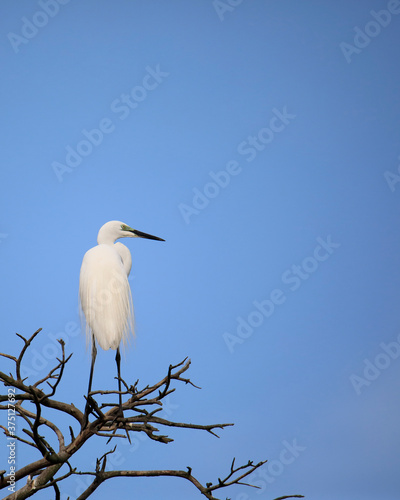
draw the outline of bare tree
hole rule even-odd
[[[28,339],[16,334],[24,343],[18,357],[0,352],[0,355],[13,361],[15,365],[15,375],[0,372],[0,379],[9,392],[0,396],[0,409],[8,412],[7,426],[0,426],[15,449],[16,443],[39,450],[41,458],[18,469],[11,465],[7,475],[5,471],[0,471],[0,488],[7,488],[12,493],[4,498],[8,500],[18,500],[27,498],[46,488],[52,488],[56,500],[61,498],[60,488],[64,480],[75,475],[90,476],[93,480],[77,500],[85,500],[106,480],[117,477],[151,477],[162,476],[179,477],[190,481],[199,492],[210,500],[216,500],[217,490],[233,485],[253,486],[243,480],[267,461],[256,462],[250,461],[237,467],[233,458],[228,474],[213,483],[209,482],[204,485],[193,475],[191,467],[181,470],[106,470],[107,458],[115,452],[116,446],[97,459],[95,469],[91,471],[78,471],[72,462],[75,454],[91,439],[107,439],[107,443],[113,439],[130,439],[130,432],[144,433],[149,439],[163,443],[168,443],[173,440],[160,432],[158,427],[174,427],[202,430],[217,436],[216,431],[231,425],[230,423],[205,425],[175,422],[157,416],[163,407],[163,399],[176,390],[171,385],[176,382],[194,385],[189,378],[182,377],[191,364],[187,358],[177,365],[170,365],[166,376],[155,384],[139,389],[137,382],[130,386],[121,378],[124,391],[92,391],[88,397],[89,419],[77,406],[53,399],[72,354],[66,356],[64,340],[59,340],[62,356],[46,376],[30,385],[21,376],[21,366],[24,356],[41,328]],[[43,408],[50,408],[70,418],[69,436],[62,433],[59,425],[43,416]],[[124,416],[120,417],[119,406],[96,400],[113,394],[121,394],[126,399],[122,406]],[[19,432],[15,423],[17,416],[26,426]],[[301,494],[274,499],[303,498]],[[24,479],[24,485],[17,489],[16,482]],[[26,409],[26,402],[34,403],[30,410]],[[74,433],[73,423],[77,429]]]

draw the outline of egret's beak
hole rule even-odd
[[[134,229],[131,231],[135,236],[147,239],[149,239],[161,241],[165,241],[164,239],[139,231],[135,229]]]

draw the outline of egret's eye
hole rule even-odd
[[[129,229],[127,225],[122,224],[121,227],[121,229],[125,231]]]

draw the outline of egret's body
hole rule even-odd
[[[80,279],[80,296],[81,306],[86,318],[86,330],[89,342],[94,337],[102,349],[117,349],[122,340],[126,342],[130,332],[133,333],[133,312],[131,294],[128,278],[131,266],[131,257],[128,248],[120,243],[110,244],[101,244],[91,249],[85,254],[82,264]]]
[[[89,381],[88,393],[90,392],[97,349],[96,342],[105,350],[112,349],[117,351],[116,356],[120,391],[120,358],[119,347],[122,340],[123,344],[128,340],[130,331],[134,334],[134,321],[132,300],[130,287],[128,279],[132,264],[131,254],[128,248],[120,242],[114,243],[117,239],[125,237],[139,237],[163,241],[162,239],[136,230],[119,221],[110,221],[100,228],[97,239],[98,245],[87,251],[83,259],[80,274],[79,292],[81,308],[86,320],[86,332],[88,341],[92,343],[92,363]]]

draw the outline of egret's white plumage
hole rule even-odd
[[[103,225],[99,231],[97,241],[98,245],[88,250],[84,256],[80,272],[79,293],[81,309],[86,319],[86,332],[88,341],[92,341],[92,364],[89,382],[89,391],[90,393],[94,362],[96,355],[96,341],[103,350],[113,349],[117,351],[116,359],[119,372],[119,344],[128,340],[130,331],[134,334],[134,321],[132,300],[130,287],[128,279],[132,264],[131,254],[128,248],[120,242],[114,243],[117,239],[127,237],[138,237],[156,240],[165,241],[160,238],[138,231],[119,221],[110,221]]]
[[[109,245],[103,243],[91,249],[85,254],[82,264],[80,278],[80,296],[81,306],[86,318],[86,330],[88,341],[92,341],[92,335],[96,339],[101,348],[105,350],[118,348],[122,340],[125,343],[131,330],[133,334],[133,310],[131,294],[128,278],[131,266],[131,257],[128,248],[119,243]]]

